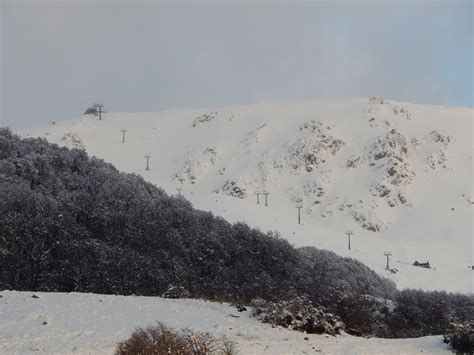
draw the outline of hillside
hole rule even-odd
[[[229,305],[193,300],[174,300],[151,297],[117,296],[73,293],[68,294],[54,293],[34,293],[39,298],[32,298],[33,293],[22,292],[2,291],[0,301],[0,312],[2,319],[0,326],[0,353],[11,354],[112,354],[118,342],[127,338],[135,327],[155,324],[158,320],[176,328],[187,327],[196,331],[207,331],[217,337],[225,337],[237,343],[241,354],[296,354],[309,353],[340,354],[352,353],[375,354],[414,354],[418,353],[441,354],[451,354],[441,336],[434,336],[415,339],[386,339],[353,337],[346,334],[336,337],[324,335],[304,334],[263,324],[250,317],[250,311],[239,313]]]
[[[340,328],[354,335],[369,335],[392,338],[402,338],[444,334],[452,319],[471,319],[474,313],[474,296],[412,290],[397,291],[393,282],[383,278],[357,260],[313,247],[295,248],[277,234],[252,229],[243,223],[232,224],[208,212],[197,210],[184,198],[170,196],[138,175],[124,173],[102,160],[88,156],[83,150],[60,147],[41,138],[20,139],[7,129],[0,129],[0,290],[67,292],[87,292],[103,294],[182,297],[232,301],[236,305],[250,304],[261,313],[278,317],[265,319],[275,325],[289,326],[288,309],[297,314],[307,314],[307,320],[298,319],[295,328],[312,333],[337,333]]]
[[[35,291],[86,292],[127,295],[163,295],[178,285],[188,296],[248,302],[258,298],[274,301],[305,297],[307,301],[339,315],[349,328],[363,328],[361,317],[345,309],[350,302],[368,303],[364,297],[368,296],[378,308],[385,308],[385,299],[395,300],[404,295],[398,294],[393,283],[381,277],[360,262],[312,247],[296,249],[276,233],[263,233],[242,223],[232,224],[207,212],[196,210],[183,197],[172,197],[137,175],[122,173],[104,161],[88,157],[84,151],[59,147],[40,139],[20,139],[6,129],[0,129],[0,289]],[[456,296],[423,294],[422,298],[433,297],[449,306],[444,308],[447,316],[455,313],[471,314],[469,297],[458,303]],[[389,332],[379,329],[384,335],[407,336],[414,334],[442,334],[446,321],[434,331],[424,325],[427,318],[403,335],[394,334],[399,320],[395,309]],[[374,323],[374,328],[364,328],[363,332],[374,333],[379,331]],[[372,312],[367,308],[366,319]]]
[[[88,116],[19,132],[24,136],[42,136],[53,142],[70,147],[84,148],[89,153],[111,162],[121,170],[142,175],[145,179],[162,187],[169,193],[176,193],[177,187],[198,208],[208,210],[233,222],[244,221],[253,227],[278,231],[296,246],[315,246],[358,259],[381,274],[390,277],[401,287],[472,292],[473,273],[468,267],[473,264],[472,221],[473,216],[472,163],[473,110],[419,105],[372,98],[362,99],[284,104],[267,104],[207,110],[195,109],[166,111],[155,113],[106,113],[100,122],[96,116]],[[260,205],[256,204],[255,192],[269,192],[269,207],[264,206],[264,196],[260,194]],[[385,250],[392,253],[390,268],[399,270],[394,273],[386,271]],[[427,269],[411,266],[415,260],[422,262],[429,261],[433,268]],[[353,230],[352,250],[347,250],[346,230]],[[301,204],[302,224],[297,225],[297,204]],[[145,154],[150,154],[150,171],[145,170]],[[122,129],[126,129],[126,142],[122,143]]]

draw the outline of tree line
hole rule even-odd
[[[474,303],[472,296],[410,290],[398,292],[393,282],[381,277],[358,261],[311,247],[296,249],[276,232],[263,232],[241,223],[232,224],[208,212],[197,210],[181,196],[173,197],[134,174],[123,174],[111,165],[80,150],[63,148],[41,139],[21,139],[3,127],[0,131],[0,289],[9,289],[35,291],[86,292],[127,295],[160,295],[173,285],[185,288],[190,294],[207,298],[230,297],[248,302],[256,298],[272,301],[288,300],[302,296],[307,297],[313,304],[337,315],[351,329],[360,334],[398,337],[442,334],[452,319],[473,319]]]

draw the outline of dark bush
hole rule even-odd
[[[365,294],[358,294],[350,292],[345,292],[340,294],[329,309],[333,312],[339,315],[346,326],[346,332],[356,336],[365,335],[372,335],[385,336],[386,331],[385,320],[390,308],[394,306],[392,301]]]
[[[377,297],[393,299],[397,292],[394,282],[385,278],[381,277],[365,265],[354,259],[345,257],[341,257],[330,251],[322,250],[312,247],[299,248],[300,255],[304,264],[307,266],[300,277],[304,277],[306,281],[302,284],[307,288],[301,291],[309,295],[311,299],[322,305],[334,305],[334,298],[339,298],[346,295],[350,292],[360,295],[365,294]]]
[[[474,321],[469,322],[454,322],[450,324],[444,336],[444,341],[450,345],[453,351],[459,354],[474,354]]]
[[[176,331],[160,323],[155,326],[151,326],[146,328],[137,328],[128,339],[118,344],[115,354],[118,355],[166,355],[170,354],[179,355],[232,355],[237,353],[235,343],[225,340],[221,342],[216,339],[208,333],[195,333],[189,330]]]
[[[251,303],[254,317],[264,322],[294,330],[302,331],[308,333],[315,333],[319,334],[324,333],[334,335],[338,334],[344,329],[344,325],[337,316],[330,313],[326,313],[321,309],[312,305],[310,300],[303,298],[297,298],[287,301],[272,302],[261,299],[256,299]]]
[[[458,315],[462,315],[462,319],[470,320],[474,319],[474,297],[466,295],[449,294],[445,292],[429,292],[418,290],[404,290],[399,292],[395,300],[395,306],[392,312],[389,312],[385,321],[389,330],[387,336],[398,338],[401,337],[414,337],[432,335],[440,335],[445,334],[452,319],[461,319]]]

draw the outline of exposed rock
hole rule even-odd
[[[399,192],[398,197],[399,201],[403,204],[406,204],[407,203],[407,199],[405,195],[406,194],[400,193]]]
[[[374,196],[385,197],[389,195],[391,191],[390,187],[389,189],[385,184],[379,183],[375,183],[377,184],[372,185],[371,190],[372,195]]]
[[[247,196],[247,190],[250,184],[244,179],[242,178],[232,178],[234,179],[227,180],[221,188],[213,191],[217,193],[222,192],[227,195],[243,199]]]
[[[435,142],[440,144],[443,148],[447,148],[452,139],[451,137],[447,135],[443,135],[437,131],[435,130],[433,130],[429,135],[429,139],[431,139]]]
[[[384,104],[386,103],[385,99],[382,97],[371,96],[369,100],[371,103]]]
[[[377,217],[374,215],[367,215],[363,212],[361,211],[353,210],[352,213],[352,217],[360,224],[362,228],[369,230],[369,231],[378,232],[382,229],[383,224],[381,220]]]
[[[311,131],[313,133],[321,133],[323,129],[324,131],[323,123],[319,121],[312,120],[310,121],[304,122],[299,128],[300,131],[307,130]]]
[[[253,131],[249,132],[246,136],[242,141],[242,143],[248,146],[248,145],[257,144],[261,142],[264,137],[265,133],[269,130],[269,127],[265,124],[263,124]]]
[[[214,120],[218,116],[218,112],[216,111],[212,112],[211,112],[203,114],[200,116],[194,119],[192,125],[194,127],[196,127],[201,124],[207,122]]]
[[[433,170],[441,166],[443,168],[447,168],[447,159],[445,150],[447,149],[452,140],[450,136],[442,134],[435,130],[434,130],[428,134],[427,139],[427,144],[434,144],[432,152],[426,159],[426,163],[427,167]]]
[[[322,123],[311,120],[313,121],[306,122],[300,127],[300,131],[307,131],[308,133],[302,137],[299,138],[293,145],[289,147],[289,155],[287,159],[293,169],[298,170],[302,168],[308,172],[312,171],[320,165],[326,162],[328,158],[335,155],[345,144],[342,140],[335,138],[328,134],[327,130]]]
[[[304,196],[308,197],[314,195],[318,195],[316,196],[320,197],[324,195],[324,189],[321,185],[321,182],[313,180],[309,180],[305,181],[302,188]]]
[[[400,133],[394,129],[393,129],[384,136],[384,137],[377,139],[369,153],[370,165],[379,169],[385,167],[390,184],[395,185],[406,185],[412,182],[415,175],[415,173],[411,168],[406,158],[408,157],[408,146],[406,138]]]
[[[445,153],[442,148],[438,148],[430,155],[426,158],[426,165],[430,168],[434,170],[440,166],[444,168],[448,167],[447,166],[446,161],[447,163],[447,158]]]
[[[396,169],[392,169],[395,171],[393,175],[398,177],[391,181],[388,179],[383,179],[379,182],[372,185],[370,190],[371,194],[375,197],[383,198],[391,208],[399,205],[403,205],[407,204],[408,200],[406,194],[403,190],[402,177],[398,175],[399,173]]]
[[[346,166],[348,168],[356,168],[360,166],[363,162],[361,157],[359,156],[353,156],[347,161]]]
[[[393,108],[393,113],[396,115],[400,115],[400,116],[405,118],[409,120],[411,119],[411,115],[405,108],[400,106],[394,105]]]
[[[192,184],[194,184],[200,176],[206,172],[209,167],[215,164],[217,157],[217,151],[215,147],[207,147],[200,153],[196,153],[191,156],[185,161],[184,166],[179,172],[175,174],[175,178],[182,183],[188,181]]]
[[[394,167],[396,166],[391,166],[387,171],[390,176],[394,176],[397,172],[396,168]]]
[[[400,134],[396,129],[392,129],[383,137],[377,139],[372,148],[369,155],[373,160],[379,160],[385,158],[392,157],[400,161],[407,156],[408,152],[408,148],[407,141],[404,135]]]

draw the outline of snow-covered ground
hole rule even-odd
[[[360,260],[376,271],[391,278],[401,287],[467,292],[473,291],[473,216],[473,110],[402,103],[373,98],[278,104],[265,104],[209,110],[195,109],[172,110],[155,113],[106,113],[100,122],[97,117],[88,116],[17,132],[24,136],[42,136],[53,142],[68,146],[85,148],[89,153],[110,162],[123,171],[141,174],[147,180],[175,195],[177,187],[198,208],[211,211],[231,221],[243,221],[262,230],[275,230],[297,246],[311,245],[331,250]],[[390,267],[399,270],[394,274],[386,271],[385,250],[392,253]],[[264,196],[260,194],[260,205],[256,204],[256,192],[269,191],[268,208],[264,204]],[[429,261],[433,268],[427,269],[411,266],[415,260],[422,262]],[[347,250],[346,230],[353,230],[351,251]],[[302,225],[297,224],[297,203],[302,205]],[[151,154],[149,171],[145,170],[146,163],[145,154]],[[126,142],[122,143],[122,129],[126,129]]]
[[[355,337],[344,334],[336,337],[321,335],[308,335],[298,332],[273,327],[261,323],[250,316],[250,311],[240,313],[228,305],[196,300],[172,300],[153,297],[119,296],[73,293],[39,293],[8,291],[0,291],[0,354],[113,354],[117,342],[125,340],[136,327],[152,325],[159,321],[177,329],[185,327],[195,331],[206,331],[218,338],[226,337],[231,340],[237,342],[241,354],[308,354],[312,353],[333,354],[450,354],[441,336],[426,337],[414,339],[368,339]],[[31,298],[34,294],[39,298]]]

